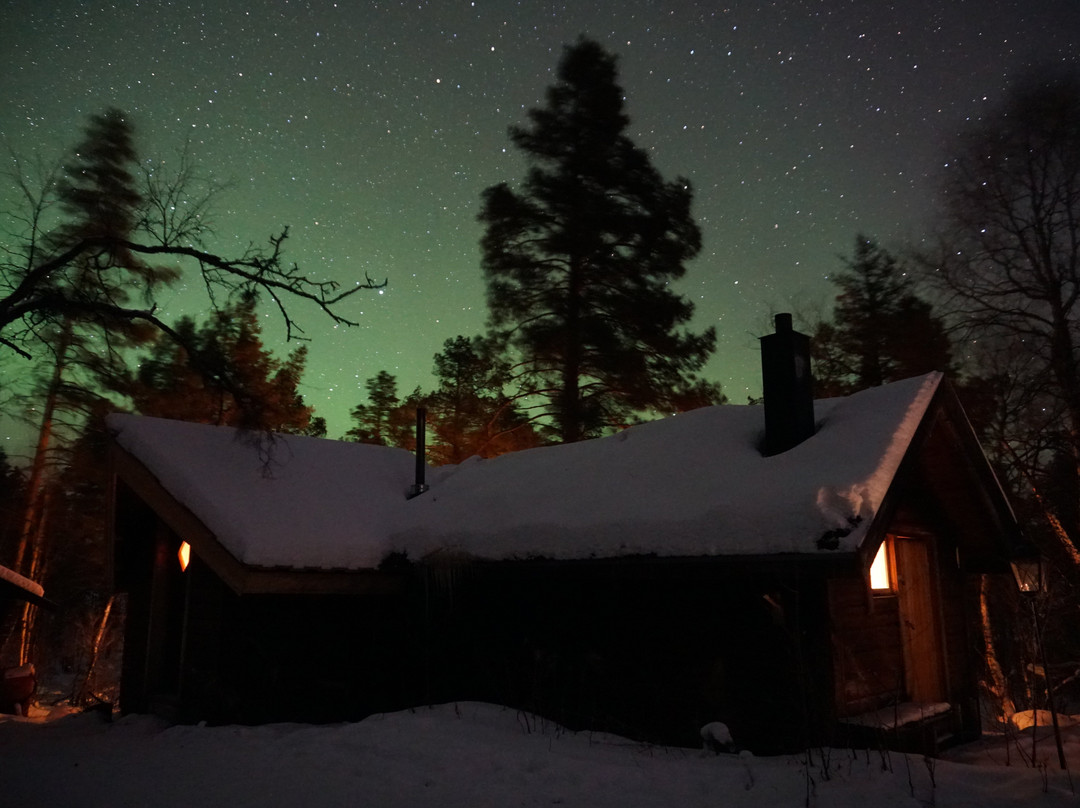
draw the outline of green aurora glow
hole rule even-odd
[[[481,189],[522,172],[505,131],[543,98],[564,44],[586,33],[619,55],[634,137],[668,179],[681,174],[692,180],[705,246],[680,287],[697,305],[696,327],[717,326],[720,346],[707,371],[735,403],[759,392],[757,342],[774,310],[812,316],[827,311],[834,290],[827,280],[860,230],[895,248],[929,233],[934,180],[948,139],[1000,97],[1009,80],[1034,64],[1076,64],[1080,41],[1080,6],[1075,0],[858,2],[840,0],[710,3],[594,0],[588,3],[512,2],[191,2],[11,0],[0,9],[0,136],[16,153],[55,156],[76,142],[87,115],[115,105],[132,114],[145,156],[170,158],[188,139],[202,172],[233,184],[216,209],[216,250],[228,254],[289,224],[288,257],[318,279],[389,278],[385,293],[362,292],[340,311],[360,327],[335,328],[313,309],[293,308],[312,343],[303,392],[337,437],[349,427],[348,411],[364,398],[363,381],[384,369],[398,376],[400,393],[431,384],[432,357],[449,337],[481,332],[485,317],[476,217]],[[200,287],[180,290],[167,304],[166,317],[206,310]],[[282,324],[269,311],[263,333],[269,345],[283,341]],[[14,204],[5,186],[0,204]]]

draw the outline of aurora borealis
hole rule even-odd
[[[696,328],[716,325],[720,344],[707,372],[736,403],[759,393],[756,337],[769,329],[769,313],[783,309],[810,316],[827,311],[833,290],[827,279],[860,231],[891,247],[918,242],[931,232],[935,181],[949,139],[1000,99],[1010,80],[1036,65],[1076,65],[1080,51],[1080,5],[1074,0],[801,1],[708,3],[593,0],[587,3],[452,1],[442,2],[215,2],[8,0],[0,11],[0,136],[14,153],[55,158],[77,141],[87,115],[113,105],[131,113],[145,157],[170,160],[188,141],[201,173],[231,186],[216,202],[214,249],[229,255],[289,224],[288,258],[319,280],[389,279],[384,293],[362,292],[340,309],[360,327],[336,329],[312,307],[293,307],[312,342],[303,392],[337,437],[348,428],[348,410],[364,398],[363,381],[384,369],[398,376],[400,394],[430,383],[431,358],[448,338],[481,332],[485,316],[476,215],[484,187],[520,176],[523,166],[505,131],[543,98],[564,45],[585,33],[618,54],[634,142],[648,149],[666,179],[682,174],[691,180],[705,247],[679,288],[697,304]],[[167,302],[166,318],[206,309],[197,283]],[[285,331],[271,314],[263,327],[266,343],[277,346]],[[7,186],[0,188],[0,205],[15,204]]]

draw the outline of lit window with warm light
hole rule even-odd
[[[191,548],[188,542],[184,541],[181,545],[177,554],[182,571],[186,571],[190,561]]]
[[[893,587],[889,561],[888,542],[883,540],[870,567],[870,588],[876,593],[884,593],[893,591]]]

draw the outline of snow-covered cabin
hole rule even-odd
[[[459,699],[488,700],[537,711],[566,723],[667,743],[696,743],[700,726],[723,720],[740,746],[766,751],[820,742],[865,741],[868,724],[888,729],[873,741],[926,748],[979,733],[976,674],[979,625],[968,598],[977,575],[1003,573],[1019,535],[1012,513],[948,381],[934,373],[835,399],[810,401],[803,337],[778,320],[778,333],[763,338],[766,406],[713,406],[630,428],[611,437],[426,469],[426,490],[416,496],[415,457],[404,450],[294,436],[257,436],[226,428],[125,415],[112,416],[114,479],[113,510],[118,588],[129,592],[121,705],[125,711],[160,711],[187,721],[343,720],[406,706]],[[780,439],[766,435],[766,422],[804,424]]]

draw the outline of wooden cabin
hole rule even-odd
[[[651,742],[697,746],[700,726],[722,720],[740,747],[772,753],[819,743],[886,745],[932,752],[944,743],[978,736],[979,625],[971,595],[980,575],[1004,573],[1019,538],[1013,515],[947,380],[934,374],[815,403],[801,380],[769,384],[769,373],[806,372],[804,338],[780,320],[777,333],[763,339],[766,405],[710,407],[639,426],[606,438],[426,470],[426,490],[417,494],[413,456],[402,450],[292,436],[248,436],[231,429],[129,416],[112,417],[116,585],[129,594],[121,709],[210,722],[337,721],[428,703],[480,699],[536,712],[572,728],[604,730]],[[794,420],[803,426],[776,439],[765,424]]]

